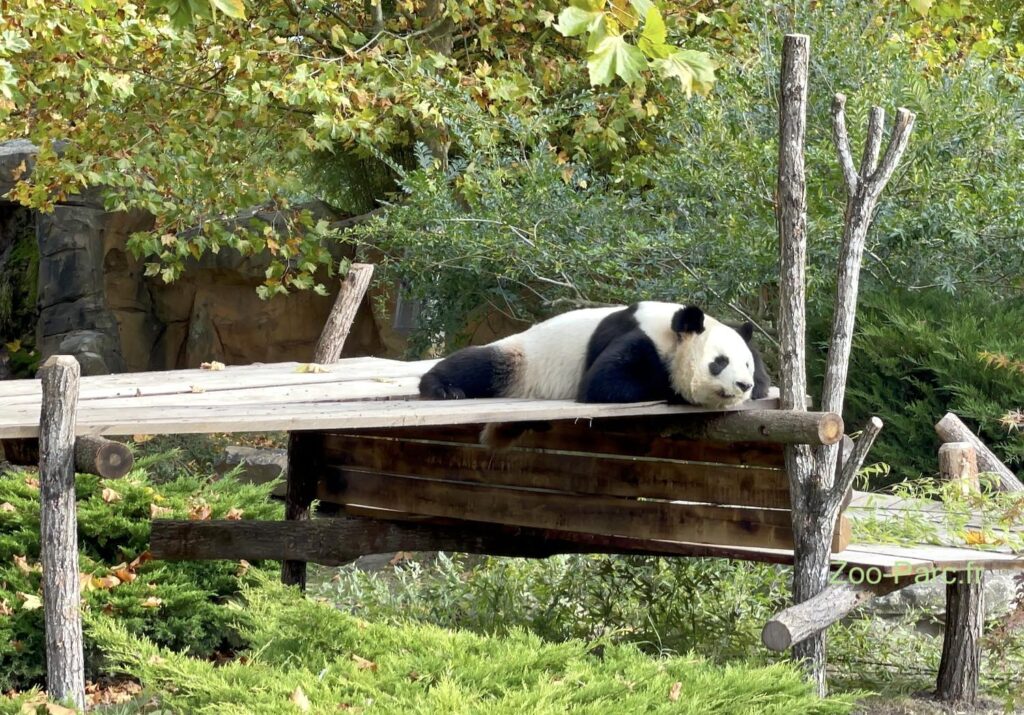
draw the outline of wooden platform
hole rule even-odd
[[[355,358],[316,368],[323,372],[312,372],[302,363],[281,363],[232,367],[221,370],[185,370],[82,377],[76,431],[77,435],[119,435],[311,430],[446,425],[499,421],[561,420],[637,416],[666,416],[707,412],[703,408],[667,405],[661,402],[602,405],[562,401],[507,399],[424,401],[417,399],[418,378],[437,361],[406,362],[373,358]],[[41,389],[38,380],[0,381],[0,439],[38,437]],[[778,408],[777,395],[766,399],[746,402],[728,411]]]
[[[220,370],[184,370],[82,378],[75,433],[113,435],[312,430],[322,431],[357,430],[364,441],[356,442],[342,434],[331,437],[330,454],[355,460],[362,469],[338,472],[347,479],[344,489],[354,499],[365,503],[364,515],[381,503],[380,494],[405,499],[403,469],[380,461],[387,451],[372,451],[373,435],[406,438],[399,455],[417,467],[416,476],[443,477],[442,468],[433,466],[431,450],[415,443],[423,427],[438,426],[429,436],[452,442],[448,457],[458,461],[464,479],[481,483],[443,486],[446,498],[465,490],[461,504],[472,506],[474,493],[493,475],[522,480],[558,475],[567,493],[605,494],[613,498],[642,498],[630,508],[703,518],[706,507],[691,507],[686,501],[652,502],[643,499],[667,499],[677,490],[704,501],[763,509],[767,523],[785,531],[788,517],[774,525],[773,510],[789,506],[780,452],[754,444],[726,444],[668,441],[643,427],[708,412],[700,408],[652,403],[621,405],[587,405],[574,402],[501,399],[423,402],[417,398],[417,380],[435,361],[406,362],[358,357],[316,369],[298,362],[230,367]],[[199,549],[189,557],[202,558],[202,544],[211,537],[228,550],[220,558],[293,558],[302,561],[312,556],[300,538],[265,553],[278,530],[307,529],[320,545],[320,559],[339,563],[378,547],[381,551],[413,549],[421,541],[416,521],[395,521],[370,544],[361,544],[349,534],[341,543],[333,540],[334,520],[319,520],[305,524],[253,522],[155,522],[154,543],[167,558],[184,557],[183,548]],[[535,555],[564,550],[716,556],[784,564],[792,562],[793,550],[559,531],[523,526],[510,527]],[[948,570],[1024,568],[1024,557],[992,550],[930,546],[913,547],[853,544],[833,555],[833,564],[873,568],[886,575]],[[41,386],[38,380],[0,381],[0,440],[38,436]],[[525,451],[483,458],[473,446],[481,422],[539,421],[558,421],[567,427],[556,432],[558,456],[550,453],[551,436],[527,434],[520,443]],[[715,481],[699,474],[703,465],[724,463],[739,467],[741,479]],[[632,466],[662,459],[662,472],[647,470],[640,482],[632,478]],[[778,408],[776,395],[744,404],[732,411]],[[634,428],[605,430],[596,444],[588,428],[591,420]],[[544,488],[542,483],[517,482],[518,488]],[[637,456],[633,462],[620,456],[628,451]],[[498,537],[493,535],[484,540],[493,548]],[[472,530],[473,522],[453,520]],[[366,474],[367,464],[382,474]],[[333,481],[322,488],[338,490]]]

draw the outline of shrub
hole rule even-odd
[[[371,574],[349,566],[340,569],[315,592],[346,610],[368,619],[398,622],[412,619],[431,624],[489,634],[505,634],[523,627],[549,641],[604,638],[636,644],[650,652],[696,652],[715,659],[746,658],[762,655],[759,629],[788,596],[788,570],[767,565],[723,560],[590,555],[563,555],[540,560],[487,557],[470,569],[464,557],[440,555],[430,567],[413,562],[389,574]]]
[[[959,415],[1010,467],[1024,467],[1024,436],[1006,426],[1003,419],[1009,409],[1024,406],[1024,372],[1014,366],[1024,360],[1024,299],[1007,299],[996,303],[986,294],[952,295],[935,290],[922,293],[870,293],[861,298],[851,357],[845,411],[849,429],[859,429],[870,415],[878,415],[887,423],[873,449],[872,458],[890,464],[893,478],[912,478],[936,472],[938,440],[933,425],[949,410]],[[829,324],[820,318],[810,325],[810,345],[822,345],[822,350],[809,350],[811,383],[820,385]]]
[[[248,568],[231,561],[163,562],[147,560],[151,518],[155,511],[167,518],[223,518],[229,509],[241,509],[246,518],[280,518],[280,506],[267,502],[269,486],[244,485],[229,477],[215,482],[195,475],[183,476],[155,488],[147,477],[147,463],[167,459],[170,455],[156,455],[139,461],[139,466],[121,480],[104,480],[92,475],[77,475],[76,488],[84,610],[101,618],[110,618],[166,647],[188,649],[202,658],[219,648],[236,645],[232,623],[238,616],[223,605],[249,577]],[[34,472],[0,472],[0,616],[0,691],[40,684],[45,673],[43,615],[40,605],[41,590],[38,481]],[[92,676],[101,668],[94,641],[86,638],[87,670]]]
[[[819,700],[792,664],[716,667],[697,657],[650,659],[632,647],[574,640],[554,645],[517,629],[502,637],[487,637],[425,625],[366,622],[321,603],[300,597],[295,591],[264,581],[259,588],[244,588],[245,608],[251,616],[240,624],[242,636],[250,645],[244,656],[222,666],[157,647],[150,640],[129,634],[116,620],[90,618],[89,631],[115,663],[158,693],[163,706],[179,712],[279,713],[300,703],[312,712],[352,710],[386,713],[605,713],[609,712],[736,713],[848,713],[856,693]]]

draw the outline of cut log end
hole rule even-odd
[[[789,648],[792,644],[792,635],[788,627],[781,623],[773,620],[768,622],[764,627],[762,631],[762,643],[769,649],[773,651],[780,652]]]
[[[844,431],[844,423],[842,418],[839,414],[831,413],[824,413],[818,425],[818,436],[821,444],[826,445],[834,444],[838,442],[842,439]]]

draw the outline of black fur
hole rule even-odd
[[[588,342],[584,369],[587,370],[612,342],[638,328],[639,324],[635,317],[638,305],[634,304],[622,310],[613,313],[601,320]]]
[[[617,403],[668,400],[672,394],[668,372],[650,338],[638,327],[612,341],[587,370],[581,382],[577,400],[586,403]]]
[[[693,332],[700,335],[704,330],[704,314],[701,309],[695,306],[686,306],[675,313],[672,320],[672,329],[677,333],[682,333]]]
[[[488,346],[474,346],[461,349],[444,359],[422,376],[419,385],[419,391],[422,397],[430,399],[451,399],[484,398],[500,396],[510,377],[510,368],[508,359],[497,348]]]

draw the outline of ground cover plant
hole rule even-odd
[[[174,461],[176,454],[163,452],[139,458],[135,470],[120,480],[106,480],[90,475],[77,475],[76,484],[83,608],[99,618],[111,618],[165,646],[189,650],[202,658],[221,650],[230,651],[238,642],[231,627],[233,616],[224,604],[252,574],[269,567],[226,561],[192,562],[158,562],[150,560],[148,549],[151,518],[207,519],[212,518],[281,518],[281,506],[267,500],[269,487],[244,484],[232,479],[214,480],[203,474],[184,473],[155,486],[147,471],[161,461]],[[0,692],[40,684],[45,673],[39,549],[39,488],[35,471],[8,471],[0,472]],[[87,671],[90,678],[102,672],[102,660],[95,640],[86,637]]]
[[[239,619],[239,631],[249,648],[233,661],[219,665],[154,645],[111,619],[98,619],[88,627],[113,664],[160,692],[161,705],[177,712],[275,713],[290,709],[314,712],[339,710],[370,713],[606,713],[610,711],[693,713],[849,713],[856,692],[819,700],[791,664],[718,667],[696,656],[652,659],[629,645],[573,640],[553,644],[520,629],[492,638],[420,624],[365,621],[270,582],[243,589],[244,617]]]

